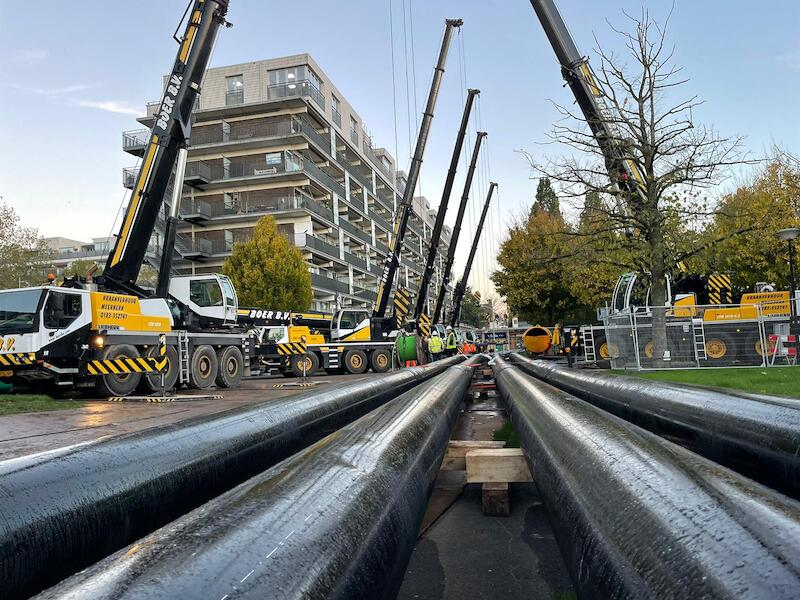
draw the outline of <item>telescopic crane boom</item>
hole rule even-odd
[[[496,182],[490,182],[490,186],[487,195],[479,222],[476,231],[474,239],[462,278],[456,285],[453,296],[452,313],[450,325],[454,328],[459,322],[462,301],[467,287],[467,282],[475,256],[485,220],[487,215],[494,189],[498,186]]]
[[[418,135],[414,154],[412,160],[405,190],[394,220],[394,228],[392,238],[379,284],[378,292],[372,315],[373,319],[380,320],[384,319],[396,270],[399,263],[400,253],[409,218],[414,194],[421,166],[422,160],[445,67],[446,60],[453,31],[464,23],[461,19],[447,19],[445,31],[428,97],[427,103]]]
[[[626,149],[624,137],[615,125],[620,119],[612,114],[605,102],[603,92],[590,67],[588,59],[580,54],[553,0],[531,0],[531,4],[539,19],[560,64],[563,77],[570,88],[603,154],[606,168],[613,185],[632,196],[643,194],[640,188],[643,181],[638,169]]]
[[[444,221],[462,149],[466,131],[475,97],[481,92],[476,89],[469,89],[459,130],[457,136],[450,164],[430,241],[430,246],[413,316],[416,321],[423,312],[433,271]]]
[[[202,78],[207,67],[219,26],[230,26],[225,19],[228,8],[228,0],[194,0],[187,12],[188,19],[175,62],[166,84],[143,155],[143,161],[133,187],[132,195],[113,249],[108,258],[103,277],[103,286],[106,290],[124,292],[140,296],[145,295],[135,283],[144,260],[147,248],[166,194],[171,174],[177,164],[170,218],[168,219],[159,277],[158,293],[162,298],[167,295],[176,225],[182,187],[187,145],[191,128],[192,109],[200,91]]]
[[[447,284],[450,278],[461,227],[464,215],[479,154],[481,145],[483,140],[487,134],[484,132],[478,132],[472,155],[470,164],[466,175],[464,187],[454,227],[442,276],[442,284],[440,286],[432,322],[434,324],[438,323],[444,306],[444,302]]]

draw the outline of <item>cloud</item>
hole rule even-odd
[[[15,62],[21,62],[30,65],[41,63],[43,61],[48,57],[48,52],[43,49],[24,49],[15,51],[12,56],[12,60]]]
[[[46,96],[55,96],[74,93],[97,87],[97,84],[77,84],[69,86],[48,88],[33,87],[22,84],[10,83],[0,83],[1,86],[21,92],[31,94]]]
[[[111,101],[93,101],[81,100],[77,102],[79,106],[87,108],[93,108],[113,113],[137,116],[141,116],[141,111],[126,103]]]

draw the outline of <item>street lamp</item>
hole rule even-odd
[[[790,334],[798,336],[798,320],[796,300],[796,283],[795,268],[794,241],[800,234],[800,228],[786,228],[776,232],[776,235],[788,243],[789,253],[790,279]]]

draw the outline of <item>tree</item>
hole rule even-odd
[[[94,261],[83,259],[77,259],[71,263],[64,269],[63,274],[64,277],[74,277],[72,276],[86,277],[87,273],[92,266],[96,264],[98,268],[94,275],[95,277],[101,274],[104,268],[102,264],[99,264]]]
[[[672,64],[672,50],[666,47],[666,26],[660,26],[644,11],[639,19],[631,18],[632,32],[613,29],[624,41],[628,61],[598,47],[599,69],[593,74],[599,85],[587,81],[587,85],[599,93],[599,102],[604,105],[603,118],[607,133],[598,140],[585,116],[568,107],[555,105],[564,118],[555,125],[551,135],[552,140],[575,151],[577,155],[549,160],[540,165],[529,157],[535,175],[548,177],[558,183],[562,194],[570,198],[581,198],[590,191],[615,200],[602,209],[608,220],[608,230],[624,235],[619,246],[628,253],[632,268],[651,274],[651,306],[663,307],[666,300],[665,276],[680,257],[694,254],[695,249],[685,247],[686,237],[672,238],[668,235],[675,225],[700,216],[713,215],[713,210],[699,202],[697,192],[719,183],[729,166],[742,163],[739,154],[742,139],[723,137],[694,120],[693,111],[702,103],[695,95],[681,100],[674,97],[687,80],[680,78],[680,69]],[[653,311],[653,339],[656,356],[662,356],[666,346],[665,308]],[[627,173],[638,172],[639,182],[622,171],[623,165]],[[609,166],[614,175],[609,179]]]
[[[570,244],[572,230],[561,214],[556,201],[556,213],[552,214],[546,210],[532,207],[526,220],[517,222],[509,228],[508,236],[501,244],[497,259],[500,269],[491,275],[498,292],[505,297],[512,312],[529,321],[549,324],[564,320],[572,320],[585,313],[585,307],[576,299],[571,290],[572,282],[567,268],[570,263],[561,260],[571,253]]]
[[[480,306],[480,302],[469,285],[465,291],[461,306],[460,323],[475,327],[485,327],[488,321],[488,316],[485,310]]]
[[[306,264],[299,249],[277,231],[276,223],[274,217],[268,216],[260,219],[253,231],[252,239],[243,243],[235,243],[231,255],[223,265],[223,273],[230,277],[236,288],[240,304],[284,311],[303,311],[308,309],[312,301],[311,277]]]
[[[548,177],[544,177],[539,180],[536,191],[535,200],[532,206],[531,211],[535,212],[541,210],[545,211],[552,216],[557,216],[561,215],[558,197]]]
[[[784,157],[778,156],[769,163],[751,184],[739,187],[736,191],[723,198],[713,222],[706,230],[705,239],[709,247],[694,259],[692,265],[698,270],[710,273],[716,271],[731,273],[733,287],[741,291],[752,290],[757,282],[774,283],[788,290],[789,269],[787,245],[776,237],[776,232],[781,229],[800,225],[800,165],[796,166]]]
[[[4,203],[0,203],[0,289],[21,287],[43,283],[47,265],[52,256],[53,252],[35,228],[21,226],[19,217],[12,208]]]

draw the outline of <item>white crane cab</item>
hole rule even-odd
[[[231,281],[227,276],[219,274],[208,274],[206,275],[180,276],[174,277],[170,280],[169,293],[172,298],[185,307],[205,326],[216,326],[235,325],[237,321],[238,297]]]

